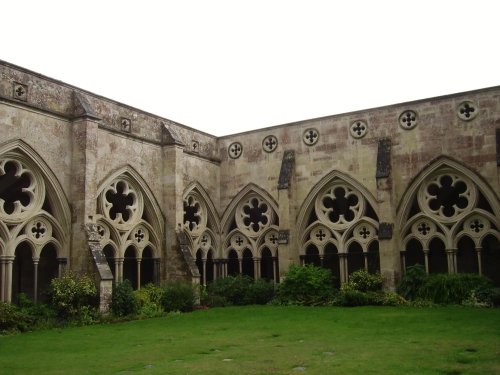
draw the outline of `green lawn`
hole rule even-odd
[[[399,307],[323,308],[253,306],[213,309],[155,319],[115,324],[52,330],[0,337],[0,374],[238,374],[500,374],[500,309],[479,309],[460,307],[421,308]]]

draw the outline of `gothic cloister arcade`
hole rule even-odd
[[[432,163],[416,177],[404,195],[398,211],[398,223],[402,245],[401,257],[402,269],[417,264],[423,265],[428,273],[465,272],[482,274],[492,279],[496,285],[500,285],[500,208],[494,192],[481,177],[460,163],[448,158],[440,157]]]
[[[364,269],[372,273],[380,271],[378,244],[378,217],[375,210],[377,206],[374,197],[358,182],[342,172],[332,171],[317,183],[311,190],[303,204],[298,217],[297,226],[301,264],[312,264],[330,269],[335,277],[337,284],[347,282],[349,274],[359,269]]]
[[[159,283],[162,241],[164,228],[164,220],[157,202],[145,182],[135,170],[128,166],[110,175],[100,186],[98,190],[97,206],[98,212],[95,216],[101,238],[100,243],[116,282],[129,280],[134,288],[138,289],[148,283]]]
[[[19,294],[23,293],[35,301],[44,299],[51,279],[60,276],[68,262],[69,254],[70,210],[64,193],[55,175],[36,152],[24,142],[17,140],[0,146],[0,300],[16,301]]]

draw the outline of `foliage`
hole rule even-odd
[[[407,268],[405,274],[400,282],[397,287],[397,292],[401,295],[408,300],[413,300],[417,298],[419,291],[425,283],[428,277],[424,266],[417,264]]]
[[[187,312],[193,310],[196,298],[195,290],[191,284],[183,283],[175,283],[165,286],[164,293],[162,299],[162,303],[164,310],[168,312],[175,311]]]
[[[435,274],[428,277],[424,285],[419,290],[418,295],[422,298],[431,300],[435,303],[442,304],[460,304],[471,296],[474,290],[481,289],[489,287],[489,281],[484,277],[474,274]]]
[[[382,276],[378,273],[374,274],[370,274],[365,270],[358,270],[349,275],[349,282],[341,286],[343,290],[349,289],[361,292],[376,292],[381,290],[383,282]]]
[[[27,295],[23,293],[19,293],[17,297],[18,301],[18,305],[20,312],[24,315],[29,318],[30,321],[29,330],[34,330],[46,328],[51,328],[57,324],[56,319],[56,311],[48,305],[39,303],[35,303],[27,297]]]
[[[245,304],[266,304],[271,301],[274,296],[274,287],[273,283],[264,279],[258,279],[251,283],[248,288],[244,300]]]
[[[72,272],[68,272],[60,278],[56,278],[51,281],[51,289],[50,293],[51,299],[51,303],[58,316],[64,319],[78,319],[88,314],[90,310],[97,305],[97,290],[93,279],[87,275],[79,276]]]
[[[370,292],[368,293],[353,289],[348,289],[344,288],[334,298],[333,303],[336,306],[340,306],[349,307],[371,305],[376,304],[377,299],[374,292]]]
[[[23,332],[27,330],[30,326],[32,322],[29,316],[25,314],[16,306],[12,304],[6,302],[0,301],[0,333],[5,333],[19,331]]]
[[[379,294],[379,304],[380,304],[384,306],[404,306],[408,304],[408,301],[400,295],[396,293],[392,292],[385,292]]]
[[[163,315],[164,310],[163,309],[162,300],[165,292],[164,288],[162,288],[153,284],[147,284],[139,290],[134,291],[134,294],[136,301],[138,309],[138,315],[146,318],[157,317]]]
[[[287,301],[293,304],[310,306],[326,304],[333,297],[334,291],[332,284],[332,276],[330,271],[326,269],[312,265],[308,265],[302,266],[292,265],[289,270],[285,275],[284,281],[279,285],[279,295],[282,300]]]
[[[119,316],[125,316],[134,315],[137,313],[138,309],[137,303],[132,286],[129,280],[124,280],[124,281],[113,286],[112,298],[111,309],[114,315]]]
[[[210,283],[207,288],[208,296],[208,301],[210,306],[242,305],[247,304],[247,296],[249,288],[253,281],[251,278],[245,275],[239,275],[235,276],[230,276],[223,278],[219,278]]]

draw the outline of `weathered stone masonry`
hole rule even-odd
[[[219,138],[4,62],[0,64],[0,299],[12,302],[21,291],[38,300],[51,279],[70,269],[80,272],[95,271],[107,294],[110,280],[130,279],[137,289],[142,285],[180,279],[203,283],[231,274],[241,273],[277,282],[291,264],[313,263],[331,269],[339,283],[346,282],[351,272],[360,268],[383,274],[387,288],[393,287],[407,266],[420,263],[430,272],[473,272],[486,274],[500,285],[500,143],[500,86],[486,89],[287,124]],[[94,231],[87,236],[84,226]]]

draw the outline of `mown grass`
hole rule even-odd
[[[457,307],[419,308],[402,307],[318,308],[296,307],[251,306],[212,309],[142,321],[35,332],[12,336],[0,337],[0,374],[217,374],[491,374],[500,374],[500,310]]]

